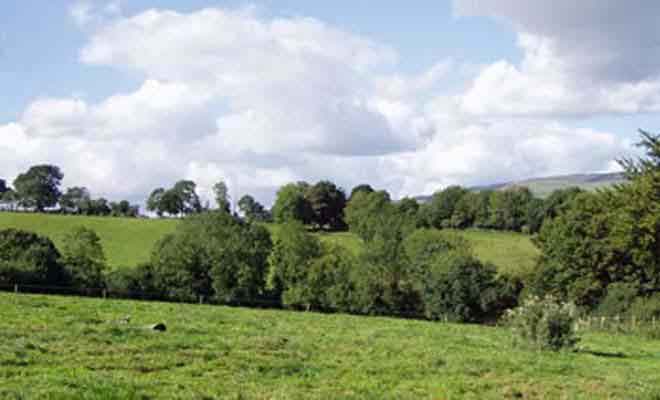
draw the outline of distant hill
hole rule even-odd
[[[579,174],[556,176],[526,179],[524,180],[499,183],[470,187],[469,189],[474,191],[489,190],[504,190],[516,186],[525,186],[529,188],[535,196],[542,198],[547,197],[553,190],[577,186],[585,190],[594,190],[598,188],[611,186],[615,184],[624,182],[625,178],[622,173],[594,173],[592,174]],[[431,199],[431,195],[424,195],[415,197],[420,202],[427,202]]]

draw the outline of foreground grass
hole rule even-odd
[[[259,310],[207,306],[5,294],[0,294],[0,398],[45,399],[143,399],[156,398],[201,399],[223,398],[244,399],[425,398],[429,399],[574,398],[660,399],[660,343],[629,336],[587,334],[578,353],[540,353],[511,347],[508,331],[501,328],[382,318]],[[167,332],[152,332],[143,326],[162,321],[168,326]],[[130,323],[119,322],[130,314]]]
[[[54,215],[31,213],[12,213],[2,212],[0,216],[0,229],[14,228],[32,231],[48,237],[59,247],[67,233],[76,227],[81,226],[93,229],[100,237],[108,263],[112,267],[120,267],[133,266],[149,260],[154,244],[165,235],[174,231],[178,221],[164,219],[160,220],[125,218],[75,216]]]

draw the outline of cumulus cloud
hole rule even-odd
[[[613,0],[602,0],[535,2],[516,0],[454,0],[455,13],[459,16],[492,16],[508,22],[518,32],[518,44],[525,56],[518,66],[505,59],[485,67],[463,99],[463,111],[479,115],[585,116],[610,113],[656,112],[660,110],[660,52],[660,27],[654,22],[660,11],[660,2],[640,0],[625,2]]]
[[[509,20],[519,33],[519,44],[525,55],[519,66],[505,60],[474,70],[445,57],[417,74],[396,73],[398,53],[390,47],[311,18],[264,18],[251,8],[237,9],[212,8],[186,13],[155,9],[123,17],[118,2],[81,2],[70,11],[90,38],[80,52],[80,62],[90,66],[105,66],[143,75],[143,83],[133,91],[118,93],[94,103],[75,98],[40,98],[30,103],[17,121],[0,127],[0,169],[9,179],[33,163],[52,162],[64,168],[66,185],[86,185],[97,195],[142,201],[152,189],[183,178],[195,180],[203,197],[212,199],[211,186],[220,179],[227,181],[234,199],[247,192],[270,204],[278,187],[290,181],[332,179],[348,190],[363,181],[391,191],[394,197],[432,192],[447,184],[475,184],[549,174],[606,170],[612,159],[626,151],[626,143],[614,134],[561,121],[561,117],[610,112],[635,112],[656,110],[660,100],[652,68],[643,68],[626,80],[604,61],[587,65],[582,62],[553,24],[535,30],[533,21],[508,2],[485,2],[485,8],[477,10],[464,1],[456,1],[457,13],[494,15]],[[456,76],[465,81],[468,68],[475,78],[457,86]],[[584,74],[591,76],[588,84],[581,84]]]

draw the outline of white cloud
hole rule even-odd
[[[203,197],[212,198],[211,187],[219,178],[227,181],[235,199],[247,191],[268,204],[279,186],[289,181],[331,179],[348,189],[363,181],[390,190],[395,197],[430,192],[452,183],[475,184],[541,175],[610,169],[610,161],[628,148],[616,135],[557,120],[561,117],[610,112],[633,112],[655,110],[660,101],[658,86],[649,72],[627,81],[605,72],[588,84],[581,84],[574,61],[560,40],[545,32],[520,28],[519,43],[526,56],[519,66],[504,60],[477,70],[445,58],[416,75],[390,72],[397,64],[397,53],[390,47],[310,18],[263,18],[252,9],[227,10],[211,8],[189,13],[155,10],[124,18],[118,3],[80,3],[70,11],[91,37],[79,54],[82,63],[128,70],[144,75],[144,82],[132,92],[118,93],[95,103],[75,98],[44,98],[33,101],[17,122],[0,127],[0,169],[9,179],[33,163],[53,162],[65,171],[65,185],[86,185],[97,195],[142,201],[154,187],[170,185],[179,178],[194,179]],[[466,67],[477,77],[464,84]]]
[[[660,10],[660,3],[653,1],[639,1],[626,2],[606,0],[535,2],[512,0],[485,0],[477,2],[472,0],[454,0],[455,12],[459,15],[491,15],[510,22],[518,34],[518,44],[525,56],[519,66],[503,59],[484,68],[462,100],[462,107],[465,112],[477,115],[567,117],[614,113],[656,112],[660,111],[660,46],[660,27],[654,21]]]

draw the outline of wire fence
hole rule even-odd
[[[202,295],[195,298],[182,298],[170,297],[159,292],[152,292],[141,290],[126,290],[103,288],[83,288],[68,286],[57,286],[22,284],[0,284],[0,292],[9,292],[17,295],[28,294],[71,296],[107,299],[168,302],[173,303],[200,304],[269,309],[281,309],[286,308],[279,299],[269,298],[232,299],[228,301]],[[640,331],[650,331],[657,332],[660,339],[660,319],[655,316],[643,317],[627,315],[618,315],[616,316],[585,316],[578,318],[575,324],[576,331],[600,331],[618,333],[636,333]],[[286,309],[331,313],[347,313],[363,315],[375,315],[408,319],[428,319],[427,315],[418,311],[395,311],[389,310],[381,312],[377,310],[365,313],[355,312],[340,309],[294,306]],[[441,323],[450,321],[446,317],[438,319]]]

